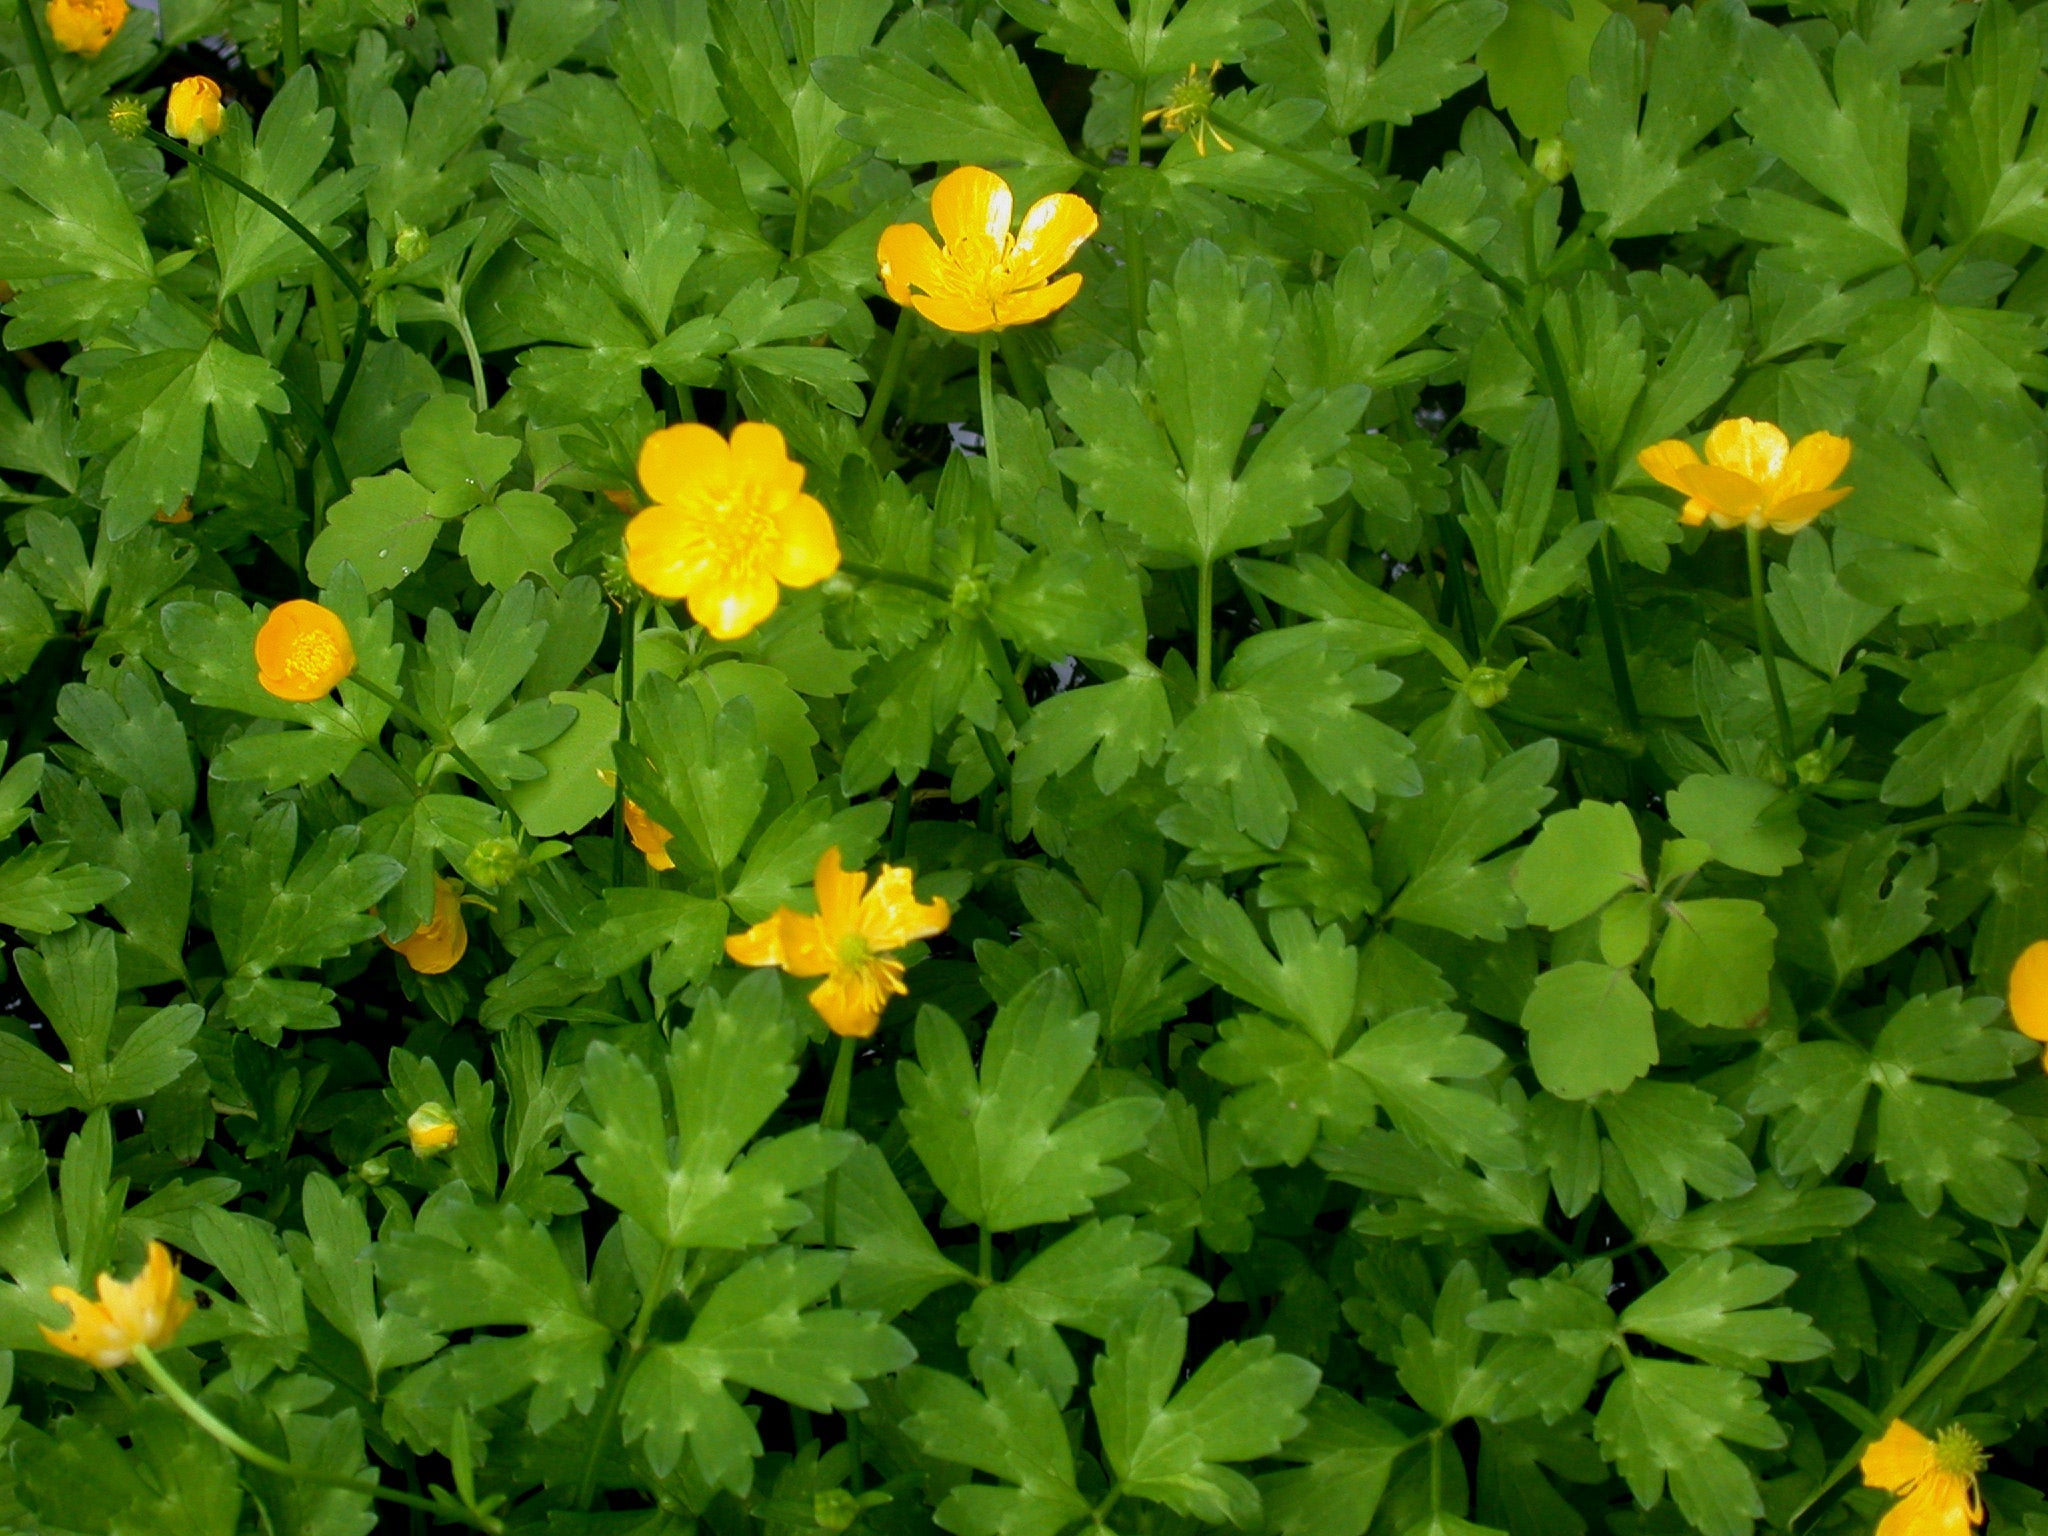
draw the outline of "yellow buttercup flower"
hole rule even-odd
[[[943,249],[920,223],[890,225],[880,237],[877,252],[880,275],[890,298],[946,330],[968,335],[1040,321],[1069,302],[1082,285],[1078,272],[1051,280],[1099,226],[1096,211],[1084,199],[1069,193],[1053,194],[1034,203],[1012,234],[1013,195],[1003,178],[978,167],[962,166],[939,181],[931,194],[931,214],[944,244]]]
[[[338,614],[318,603],[296,598],[273,608],[255,639],[254,650],[260,685],[274,696],[294,703],[319,700],[355,671],[356,657],[348,629]]]
[[[165,130],[170,136],[188,141],[196,148],[202,146],[221,132],[223,118],[221,90],[215,81],[205,76],[193,76],[178,81],[171,89],[165,110]]]
[[[1208,140],[1212,138],[1224,151],[1234,151],[1234,146],[1211,124],[1210,115],[1216,96],[1214,83],[1221,61],[1212,62],[1205,78],[1194,63],[1189,64],[1185,77],[1173,86],[1164,105],[1146,112],[1141,120],[1148,124],[1157,120],[1166,131],[1185,134],[1192,138],[1198,156],[1206,156]]]
[[[657,597],[686,600],[690,615],[717,640],[746,636],[774,613],[780,601],[779,586],[803,588],[824,580],[839,569],[840,550],[829,514],[815,498],[803,493],[805,468],[788,457],[783,433],[765,422],[743,422],[735,427],[729,442],[709,427],[692,422],[655,431],[643,444],[638,467],[641,483],[654,504],[636,514],[625,530],[627,569],[635,582]]]
[[[49,1294],[72,1311],[70,1327],[60,1330],[41,1327],[42,1336],[54,1347],[102,1370],[114,1370],[132,1361],[137,1344],[153,1349],[169,1348],[194,1305],[179,1295],[179,1269],[163,1242],[151,1240],[143,1272],[130,1282],[116,1282],[110,1273],[102,1272],[96,1282],[98,1301],[90,1301],[68,1286],[53,1286]]]
[[[950,921],[950,907],[941,897],[920,905],[915,899],[910,870],[883,864],[871,890],[863,871],[844,872],[836,845],[823,853],[814,873],[816,916],[781,908],[771,917],[725,942],[729,957],[743,966],[776,966],[792,976],[826,978],[809,995],[810,1002],[834,1033],[844,1036],[871,1037],[891,995],[907,995],[903,964],[890,956],[910,943],[944,932]]]
[[[1680,517],[1690,527],[1711,521],[1718,528],[1750,527],[1793,534],[1851,493],[1852,488],[1833,486],[1851,459],[1851,441],[1826,431],[1808,434],[1794,446],[1779,426],[1746,418],[1723,420],[1707,435],[1705,460],[1685,441],[1672,438],[1640,451],[1637,462],[1653,479],[1688,496]]]
[[[52,37],[62,49],[90,58],[98,55],[121,29],[130,11],[128,0],[49,0],[44,15]]]
[[[1962,1426],[1951,1426],[1931,1440],[1903,1420],[1894,1420],[1883,1437],[1868,1448],[1860,1461],[1865,1484],[1901,1495],[1877,1527],[1877,1536],[1968,1536],[1984,1519],[1985,1512],[1977,1476],[1988,1462],[1980,1443]]]
[[[417,974],[442,975],[460,962],[468,947],[468,934],[461,912],[460,887],[445,877],[436,876],[433,916],[405,939],[394,943],[386,937],[387,946],[402,955]]]
[[[2023,1035],[2048,1046],[2048,940],[2036,940],[2023,951],[2010,972],[2008,986],[2008,1004],[2014,1024]],[[2048,1067],[2048,1051],[2044,1051],[2044,1067]]]
[[[459,1140],[459,1130],[455,1119],[443,1105],[429,1100],[416,1108],[408,1118],[406,1126],[409,1146],[415,1155],[424,1159],[436,1156],[453,1148]]]
[[[672,870],[676,867],[673,859],[666,851],[675,834],[647,814],[639,804],[629,797],[624,799],[624,820],[627,833],[636,850],[642,853],[649,867],[659,872]],[[601,769],[598,776],[609,786],[616,786],[617,776],[613,770]]]

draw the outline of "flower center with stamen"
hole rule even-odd
[[[748,580],[773,563],[779,543],[779,530],[762,487],[741,483],[709,502],[709,556],[724,580]]]
[[[1937,1467],[1942,1471],[1958,1477],[1974,1477],[1988,1465],[1988,1456],[1981,1444],[1972,1433],[1960,1425],[1951,1425],[1939,1432],[1934,1443],[1934,1457]]]
[[[333,637],[322,630],[308,630],[295,637],[283,669],[287,677],[309,686],[331,675],[339,659],[339,649]]]
[[[837,963],[842,970],[853,971],[866,967],[874,959],[874,952],[867,939],[861,933],[853,932],[840,937],[836,947]]]

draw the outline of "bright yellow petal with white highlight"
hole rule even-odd
[[[1804,436],[1787,454],[1775,487],[1780,494],[1788,496],[1827,491],[1846,469],[1852,454],[1852,445],[1849,439],[1821,430]]]
[[[948,246],[969,245],[978,239],[999,247],[1009,236],[1013,212],[1013,195],[1007,182],[995,173],[976,166],[962,166],[943,177],[932,189],[931,213],[939,235]]]
[[[1041,199],[1028,210],[1013,243],[1015,252],[1009,268],[1012,281],[1020,287],[1043,283],[1063,267],[1100,226],[1095,209],[1083,199],[1070,193],[1057,193]]]
[[[2008,1003],[2015,1026],[2023,1034],[2035,1040],[2048,1042],[2048,939],[2034,941],[2024,950],[2012,968],[2008,983]]]
[[[823,507],[813,496],[798,495],[776,515],[782,544],[773,573],[776,580],[785,586],[796,588],[809,587],[837,572],[842,558],[833,523]]]
[[[781,967],[783,960],[783,910],[739,933],[727,936],[725,946],[726,955],[737,964],[752,967]]]
[[[1734,472],[1760,484],[1770,483],[1778,475],[1789,451],[1789,442],[1785,433],[1774,424],[1746,418],[1733,418],[1720,422],[1708,435],[1705,445],[1705,458],[1709,464]]]
[[[945,931],[950,922],[950,908],[943,898],[920,904],[915,898],[911,870],[884,864],[873,888],[860,902],[859,932],[875,950],[894,950]]]
[[[696,586],[686,597],[690,615],[715,639],[728,640],[743,637],[771,617],[779,605],[780,590],[772,576],[762,571]]]
[[[1049,315],[1068,303],[1082,287],[1082,274],[1069,274],[1050,284],[999,298],[996,305],[998,323],[1003,327],[1032,323]]]
[[[1679,473],[1701,464],[1700,457],[1688,442],[1677,439],[1668,439],[1641,450],[1637,456],[1638,465],[1655,480],[1671,489],[1684,491],[1687,487],[1678,477]]]
[[[922,224],[904,223],[887,227],[878,240],[877,253],[878,270],[889,298],[901,307],[911,303],[911,284],[928,290],[938,283],[942,260],[940,249],[929,231]]]
[[[700,496],[715,495],[731,480],[730,449],[725,439],[715,430],[700,423],[686,423],[656,430],[644,442],[638,459],[638,473],[643,488],[654,503],[677,504]]]
[[[786,440],[780,429],[767,422],[747,421],[735,425],[730,440],[730,473],[735,484],[746,487],[771,507],[778,506],[801,494],[806,472],[803,465],[788,458]]]
[[[1766,503],[1767,492],[1763,486],[1736,471],[1712,464],[1702,464],[1675,471],[1681,488],[1723,527],[1735,526],[1760,513]]]

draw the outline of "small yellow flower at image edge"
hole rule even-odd
[[[223,122],[222,94],[218,84],[206,76],[192,76],[178,81],[171,89],[165,111],[165,131],[169,135],[200,147],[219,135]]]
[[[808,995],[812,1005],[835,1035],[864,1038],[874,1034],[890,997],[908,995],[903,964],[893,957],[896,950],[946,931],[952,912],[943,898],[917,903],[910,869],[883,864],[870,890],[864,870],[844,871],[836,845],[822,854],[813,875],[817,914],[805,914],[786,907],[744,932],[726,939],[727,956],[741,965],[779,968],[791,976],[825,978]]]
[[[743,638],[773,615],[780,603],[780,589],[812,587],[840,569],[840,549],[829,513],[804,491],[805,467],[789,458],[783,433],[769,423],[741,422],[727,439],[703,424],[687,423],[656,430],[643,443],[637,468],[642,485],[652,503],[633,517],[624,532],[627,569],[634,582],[657,598],[685,601],[692,618],[718,641]]]
[[[340,616],[319,603],[294,598],[272,610],[256,635],[254,650],[260,685],[273,696],[289,702],[311,702],[322,698],[355,671],[356,656],[348,629]]]
[[[44,15],[52,38],[63,50],[89,58],[95,57],[102,52],[123,27],[131,8],[127,0],[48,0]]]
[[[879,272],[889,297],[945,330],[961,334],[977,334],[1040,321],[1070,302],[1083,284],[1079,272],[1053,278],[1096,231],[1099,221],[1094,207],[1076,195],[1058,192],[1034,202],[1013,234],[1013,193],[1002,177],[980,167],[962,166],[938,181],[931,194],[931,214],[943,246],[919,223],[902,223],[885,228],[876,247]]]
[[[2032,942],[2016,960],[2009,975],[2007,994],[2008,1006],[2015,1026],[2021,1034],[2048,1047],[2048,938]],[[2048,1069],[2048,1050],[2044,1050],[2043,1065]]]
[[[1903,1420],[1893,1420],[1882,1438],[1870,1445],[1859,1463],[1865,1484],[1900,1496],[1877,1526],[1877,1536],[1965,1536],[1984,1521],[1985,1511],[1977,1477],[1988,1462],[1980,1443],[1964,1427],[1951,1425],[1931,1439]]]
[[[179,1294],[179,1270],[168,1249],[161,1241],[150,1241],[143,1271],[132,1281],[122,1283],[103,1271],[96,1280],[97,1301],[88,1300],[70,1287],[53,1285],[49,1294],[72,1311],[71,1325],[62,1330],[41,1326],[43,1337],[55,1348],[103,1370],[114,1370],[132,1361],[137,1344],[153,1349],[169,1348],[194,1305]]]
[[[1742,527],[1793,534],[1852,493],[1852,487],[1835,487],[1852,454],[1851,440],[1826,431],[1810,433],[1794,445],[1775,423],[1734,417],[1717,424],[1706,436],[1704,461],[1688,442],[1672,438],[1643,449],[1636,458],[1640,467],[1656,481],[1687,496],[1680,518],[1688,527],[1710,523],[1721,530]]]
[[[395,942],[386,937],[385,944],[403,957],[414,972],[425,975],[440,975],[450,970],[463,958],[468,946],[468,934],[461,910],[461,888],[452,880],[436,875],[433,915],[405,939]]]

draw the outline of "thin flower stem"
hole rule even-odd
[[[359,279],[305,224],[281,205],[240,177],[154,128],[143,127],[142,136],[160,149],[176,156],[223,183],[268,212],[289,229],[333,271],[359,305],[367,305],[367,292]]]
[[[18,0],[19,24],[28,48],[34,71],[47,107],[52,117],[64,116],[66,108],[55,78],[39,24],[36,20],[30,0]]]
[[[445,754],[492,799],[499,809],[509,815],[513,814],[495,781],[458,745],[451,740],[443,742],[435,739],[435,733],[422,718],[398,696],[358,671],[345,680],[357,684],[426,736],[431,750]]]
[[[994,342],[984,336],[977,347],[978,364],[977,371],[984,458],[987,470],[991,503],[995,506],[1000,523],[1000,494],[1001,464],[997,436],[994,404],[993,369]]]
[[[358,304],[353,330],[346,357],[334,391],[326,405],[322,420],[330,433],[337,430],[350,392],[360,372],[366,352],[371,328],[369,311]],[[347,484],[345,480],[338,488],[338,494],[347,492]]]
[[[572,1508],[587,1511],[594,1497],[603,1451],[619,1412],[632,1375],[645,1355],[647,1340],[656,1310],[669,1293],[677,1249],[664,1246],[627,1339],[626,1353],[601,1404],[591,1433]]]
[[[1209,699],[1212,689],[1213,653],[1213,562],[1205,560],[1199,565],[1196,620],[1197,624],[1196,697],[1198,704]]]
[[[280,26],[281,38],[280,63],[283,77],[288,80],[302,65],[304,61],[301,43],[299,7],[298,0],[280,0]]]
[[[993,1233],[986,1225],[979,1227],[979,1243],[977,1273],[980,1280],[985,1284],[993,1282]]]
[[[243,1438],[196,1400],[173,1378],[147,1345],[134,1345],[134,1357],[159,1390],[202,1430],[241,1459],[268,1472],[315,1485],[339,1489],[417,1509],[471,1526],[492,1536],[502,1536],[504,1526],[498,1519],[452,1502],[442,1502],[384,1487],[380,1484],[299,1466],[274,1456]]]
[[[899,381],[911,336],[914,312],[906,307],[899,312],[898,321],[885,354],[882,371],[859,429],[859,440],[863,446],[870,448],[884,425],[887,409]]]
[[[621,886],[625,884],[626,810],[627,799],[624,776],[624,755],[631,745],[631,705],[633,701],[636,664],[637,636],[644,610],[639,601],[621,605],[619,615],[619,665],[617,691],[620,714],[619,731],[614,751],[615,793],[612,857],[613,885]]]
[[[878,581],[916,591],[943,602],[951,602],[952,590],[934,579],[896,571],[855,561],[842,559],[840,568],[842,572],[866,581]]]
[[[827,1132],[844,1130],[850,1104],[851,1085],[859,1039],[850,1035],[838,1036],[839,1043],[829,1087],[821,1110],[819,1123]],[[821,1214],[823,1241],[826,1248],[836,1247],[838,1172],[837,1167],[826,1176]]]
[[[1147,259],[1145,248],[1145,207],[1134,186],[1126,205],[1126,240],[1125,261],[1131,348],[1134,356],[1138,354],[1148,287]],[[1142,144],[1147,81],[1142,77],[1131,77],[1132,95],[1131,112],[1127,138],[1126,165],[1134,172],[1143,167]]]
[[[1031,707],[1018,682],[1003,641],[988,618],[984,615],[976,620],[975,627],[990,668],[996,680],[1003,704],[1013,726],[1021,729],[1031,718]]]
[[[798,196],[794,218],[788,260],[794,263],[804,255],[812,202],[810,190],[807,185]]]
[[[1761,530],[1753,524],[1747,524],[1745,534],[1752,619],[1777,728],[1784,767],[1790,773],[1797,754],[1796,741],[1778,669],[1771,621],[1766,602]]]
[[[2048,1225],[2044,1229],[2031,1250],[2017,1267],[2009,1266],[1969,1324],[1929,1357],[1877,1415],[1878,1434],[1908,1411],[1965,1351],[2035,1289],[2044,1260],[2048,1260]],[[1789,1534],[1855,1466],[1877,1436],[1866,1432],[1838,1461],[1825,1479],[1785,1521],[1783,1528]]]

